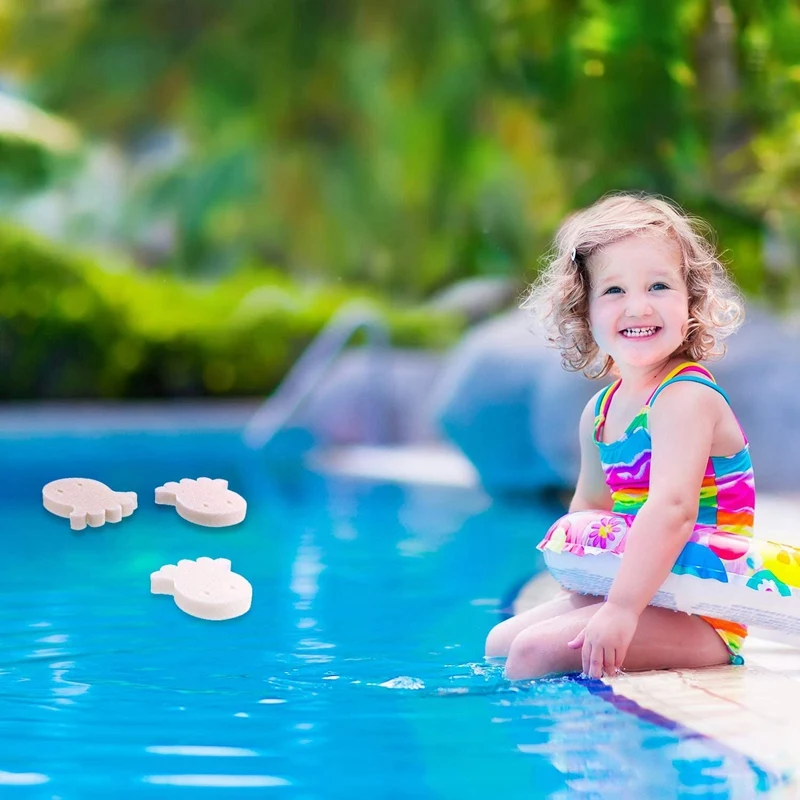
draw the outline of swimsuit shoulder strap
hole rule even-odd
[[[595,441],[598,441],[598,437],[600,429],[605,421],[608,408],[615,393],[621,384],[621,379],[619,379],[606,387],[598,396],[595,408],[595,416],[594,429]]]
[[[621,380],[618,380],[610,384],[599,394],[595,408],[595,418],[604,418],[614,394],[621,383]]]
[[[722,395],[726,401],[730,406],[730,401],[726,393],[718,386],[710,372],[699,364],[695,362],[684,362],[670,372],[656,389],[653,393],[648,401],[647,405],[651,406],[660,392],[667,386],[676,382],[696,382],[708,386]]]

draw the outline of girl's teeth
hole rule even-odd
[[[653,334],[656,332],[656,328],[645,328],[643,329],[626,329],[623,331],[623,335],[634,338],[648,336]]]

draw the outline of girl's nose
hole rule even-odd
[[[627,315],[631,317],[646,317],[652,314],[652,305],[649,297],[645,294],[639,294],[629,293],[627,297],[626,310]]]

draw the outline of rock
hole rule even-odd
[[[470,331],[448,357],[434,392],[433,411],[437,423],[444,436],[461,449],[476,467],[483,485],[489,492],[502,493],[535,491],[560,481],[551,461],[537,445],[530,425],[538,398],[538,390],[560,367],[559,355],[530,333],[531,319],[527,313],[515,310],[478,325]]]
[[[309,430],[319,445],[375,444],[393,444],[431,441],[439,438],[428,407],[430,389],[441,367],[443,356],[437,352],[396,349],[370,352],[367,348],[354,348],[343,353],[329,373],[314,390],[292,419],[292,425]]]
[[[800,331],[756,309],[748,309],[748,319],[738,333],[729,340],[728,354],[720,361],[706,364],[730,398],[733,408],[750,442],[757,490],[800,493]]]
[[[532,332],[529,314],[515,310],[475,326],[453,351],[444,366],[434,394],[433,408],[435,419],[444,436],[461,449],[474,464],[486,489],[494,493],[535,491],[551,487],[573,488],[579,468],[578,420],[585,403],[612,379],[594,381],[562,369],[559,355]],[[743,328],[729,340],[728,354],[720,361],[707,364],[728,395],[750,442],[758,490],[773,492],[800,492],[800,397],[800,331],[753,307]]]
[[[444,437],[459,448],[474,466],[489,493],[534,493],[548,488],[573,489],[579,470],[578,422],[584,405],[610,380],[592,381],[562,368],[559,352],[546,346],[542,336],[533,332],[530,314],[515,309],[475,325],[448,355],[427,351],[354,349],[346,351],[292,416],[290,432],[308,437],[283,448],[293,452],[317,445],[425,443]],[[800,493],[800,350],[800,330],[751,307],[744,327],[730,340],[726,358],[707,364],[728,395],[750,442],[758,490]]]
[[[590,380],[581,373],[570,372],[562,368],[559,357],[552,361],[548,361],[540,373],[535,399],[531,405],[531,434],[536,448],[557,477],[557,484],[561,487],[575,488],[580,465],[579,420],[586,403],[613,379],[608,377],[600,380]]]
[[[507,277],[501,276],[487,276],[467,279],[453,284],[432,297],[427,304],[430,309],[444,312],[461,314],[471,323],[484,319],[515,303],[520,291],[519,285]]]

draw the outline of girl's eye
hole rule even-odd
[[[656,283],[650,288],[655,289],[660,289],[658,290],[664,289],[668,289],[669,287],[664,283]]]
[[[622,292],[621,288],[616,286],[612,286],[605,291],[604,294],[614,294]]]

